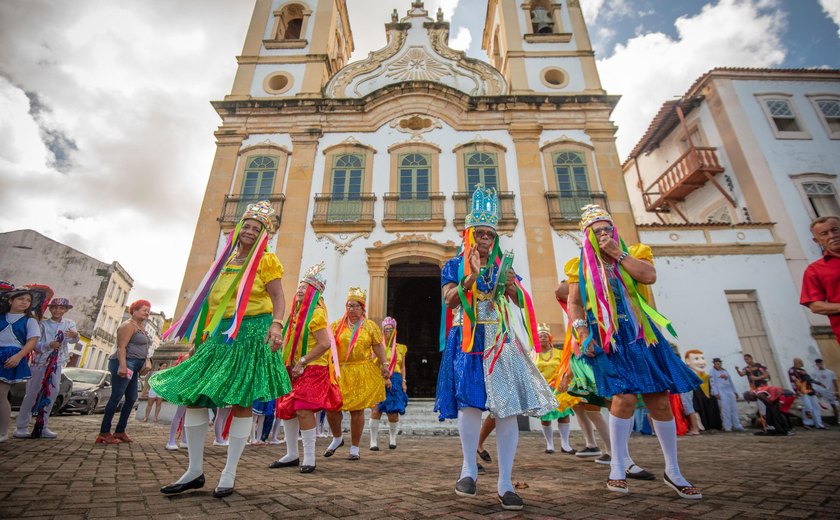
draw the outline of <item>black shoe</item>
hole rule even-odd
[[[232,494],[234,490],[234,487],[216,487],[211,495],[215,498],[223,498],[228,496]]]
[[[474,497],[476,494],[476,481],[468,476],[463,478],[456,482],[455,489],[456,495],[464,497]]]
[[[605,465],[609,465],[611,462],[611,456],[608,454],[604,454],[594,460],[594,462],[600,464]]]
[[[651,480],[655,480],[654,474],[639,467],[634,464],[630,468],[635,467],[640,469],[642,471],[635,472],[631,472],[629,468],[625,471],[627,478],[631,479],[646,480],[650,481]]]
[[[273,462],[268,467],[272,469],[281,468],[299,466],[300,461],[299,457],[291,461],[284,462],[279,459]]]
[[[397,445],[395,444],[389,444],[389,449],[393,450],[397,448]]]
[[[554,452],[554,450],[552,449],[545,449],[544,453],[545,452],[547,454],[553,454]]]
[[[574,455],[577,453],[575,449],[566,450],[561,447],[561,453],[568,455]]]
[[[477,451],[478,454],[481,459],[482,460],[486,462],[491,462],[492,460],[490,455],[488,451],[487,450],[483,450],[481,451]]]
[[[188,482],[179,484],[177,482],[160,488],[160,492],[164,494],[177,494],[192,489],[198,489],[204,487],[205,483],[205,478],[203,473],[200,476]]]
[[[602,455],[602,453],[600,449],[596,447],[587,447],[582,450],[578,451],[574,454],[578,457],[598,457]]]
[[[501,504],[503,509],[508,510],[522,510],[524,506],[522,499],[515,492],[509,491],[502,496],[497,496]]]
[[[479,463],[477,463],[477,473],[480,474],[486,474],[486,471],[484,467]]]
[[[343,438],[342,440],[338,446],[334,449],[326,449],[323,455],[325,457],[330,457],[334,454],[337,449],[345,445]]]
[[[357,461],[360,460],[360,456],[357,454],[352,454],[348,455],[347,460],[353,461]]]
[[[311,473],[315,471],[316,466],[312,465],[303,465],[305,466],[300,466],[300,473]]]
[[[378,446],[372,446],[368,449],[370,449],[370,451],[380,451],[380,450]]]

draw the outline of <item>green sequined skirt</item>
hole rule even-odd
[[[290,380],[282,358],[282,351],[272,352],[265,340],[268,329],[272,321],[272,315],[244,316],[236,339],[229,343],[225,343],[225,336],[219,333],[209,338],[198,348],[193,356],[174,367],[158,372],[151,377],[149,383],[156,393],[166,401],[179,405],[194,407],[221,407],[233,405],[251,407],[254,400],[269,401],[287,394],[291,391]],[[222,320],[219,331],[225,331],[230,325],[231,319]]]
[[[588,404],[603,407],[607,405],[607,400],[602,396],[598,395],[593,371],[592,367],[579,357],[572,355],[570,361],[570,367],[573,373],[573,377],[568,390],[569,394],[582,398]]]

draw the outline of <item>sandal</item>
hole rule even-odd
[[[123,442],[110,433],[105,434],[101,433],[96,436],[95,443],[100,444],[98,443],[107,444],[118,444]]]
[[[669,478],[667,474],[664,474],[664,482],[670,487],[677,492],[680,497],[687,499],[697,500],[702,499],[702,495],[700,489],[695,487],[691,485],[685,486],[678,486]]]
[[[114,438],[121,442],[128,443],[132,443],[133,441],[126,433],[122,432],[123,433],[115,433],[113,434],[113,438]]]
[[[626,494],[630,492],[627,485],[626,479],[608,479],[607,484],[607,489],[610,491]]]

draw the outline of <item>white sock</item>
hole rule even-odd
[[[546,450],[554,451],[553,429],[550,423],[547,425],[542,425],[542,429],[546,443]]]
[[[623,419],[610,414],[609,419],[609,425],[611,444],[611,452],[612,456],[610,465],[611,469],[609,478],[613,480],[619,480],[626,479],[625,466],[628,449],[629,430],[627,424],[632,422],[633,418]]]
[[[476,453],[480,434],[481,422],[481,410],[474,408],[463,408],[458,411],[458,430],[462,448],[463,460],[461,473],[459,480],[468,476],[477,481],[477,468]]]
[[[662,450],[665,461],[665,472],[674,484],[681,486],[691,485],[681,474],[678,463],[677,446],[677,439],[676,428],[674,419],[667,421],[659,421],[651,419]]]
[[[203,460],[204,446],[208,423],[208,418],[207,409],[203,408],[187,408],[184,417],[184,436],[187,440],[188,446],[189,465],[187,470],[176,483],[185,483],[193,480],[199,477],[203,472]]]
[[[302,438],[303,452],[303,457],[302,466],[315,466],[315,456],[316,434],[316,428],[312,428],[307,430],[302,430],[300,433]]]
[[[380,427],[380,420],[372,417],[369,419],[370,439],[370,448],[378,447],[378,440],[377,438]]]
[[[229,435],[229,444],[227,452],[227,460],[226,465],[222,471],[218,487],[223,488],[234,487],[237,467],[240,458],[248,439],[249,429],[251,422],[250,418],[246,417],[234,417],[232,420]]]
[[[562,449],[569,452],[572,448],[570,444],[570,423],[558,423],[558,428],[561,438],[561,445]]]
[[[589,418],[586,409],[583,413],[577,414],[578,422],[581,428],[584,438],[585,444],[587,448],[597,447],[594,434],[594,429],[592,423]]]
[[[271,440],[275,442],[279,442],[278,434],[281,427],[283,427],[284,421],[278,417],[276,417],[272,427],[272,435]]]
[[[283,420],[283,427],[286,443],[287,453],[279,460],[282,462],[290,462],[299,458],[298,440],[299,432],[299,420],[296,418],[287,420]]]
[[[389,437],[390,445],[396,446],[397,442],[397,438],[399,421],[395,422],[389,422]]]
[[[353,455],[358,456],[360,455],[360,451],[358,446],[355,446],[351,445],[349,451],[349,455]]]
[[[217,411],[216,418],[214,424],[214,428],[215,440],[218,444],[224,442],[224,429],[226,425],[227,420],[229,416],[232,411],[232,408],[219,408]]]
[[[334,437],[328,447],[329,450],[333,450],[337,449],[343,440],[343,435],[338,437]]]
[[[497,490],[499,495],[503,497],[506,492],[515,492],[511,480],[512,471],[518,440],[518,422],[516,416],[496,418],[496,438],[499,476],[498,474]]]
[[[590,410],[587,411],[587,415],[605,444],[606,447],[603,453],[610,454],[611,445],[610,431],[606,421],[602,415],[600,410],[594,411]]]

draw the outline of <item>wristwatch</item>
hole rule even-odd
[[[304,355],[299,358],[299,362],[303,365],[305,366],[307,362],[307,361]]]

